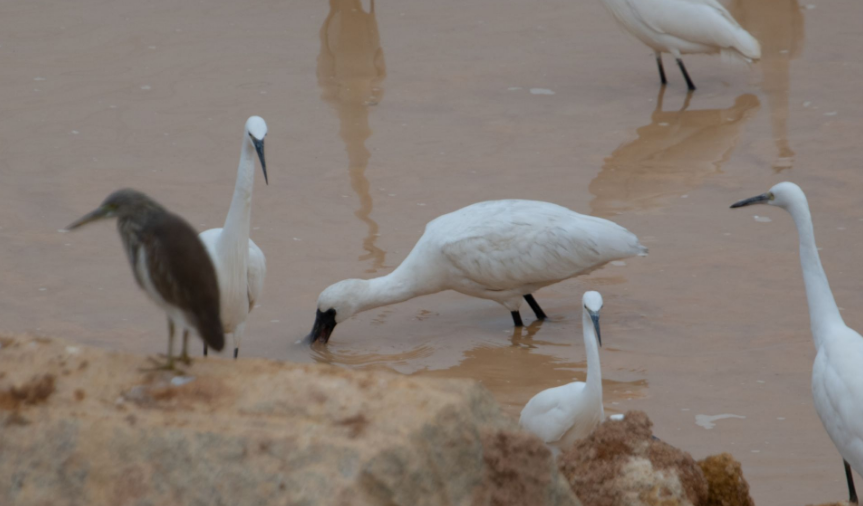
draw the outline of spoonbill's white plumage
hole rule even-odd
[[[681,59],[681,54],[704,53],[720,53],[723,57],[751,62],[761,57],[760,43],[745,30],[717,0],[602,0],[618,23],[642,42],[654,50],[662,85],[667,84],[661,53],[670,53],[674,56],[691,92],[696,89]]]
[[[267,125],[261,117],[253,116],[246,121],[235,188],[229,211],[223,228],[208,229],[199,235],[210,256],[216,269],[221,295],[221,315],[225,333],[231,335],[234,346],[234,357],[237,357],[247,318],[262,292],[266,268],[265,256],[261,250],[250,238],[251,199],[254,185],[255,157],[257,152],[266,183],[267,176],[264,152],[264,140],[267,134]],[[208,351],[205,345],[204,354]]]
[[[522,200],[498,200],[478,203],[439,217],[427,224],[425,232],[404,261],[390,274],[369,280],[347,279],[326,288],[319,296],[316,320],[310,338],[312,342],[321,339],[326,343],[335,325],[360,312],[424,295],[451,289],[465,294],[498,302],[510,310],[516,327],[522,325],[519,309],[524,297],[539,319],[546,316],[531,294],[541,288],[599,267],[611,261],[637,255],[645,255],[647,250],[631,232],[608,220],[579,214],[564,207],[546,202]]]
[[[535,434],[548,444],[552,444],[562,450],[570,446],[577,440],[588,436],[604,418],[602,395],[601,373],[598,346],[601,346],[601,334],[599,328],[599,317],[603,302],[601,295],[594,291],[587,291],[583,297],[583,334],[587,363],[587,373],[586,382],[574,382],[542,391],[529,400],[522,411],[519,422],[522,428]]]
[[[758,204],[763,204],[781,207],[791,214],[799,235],[800,258],[809,309],[811,330],[817,353],[812,372],[812,391],[816,410],[828,434],[844,460],[850,502],[857,504],[857,497],[849,466],[859,473],[863,472],[863,371],[863,336],[844,324],[821,263],[815,241],[812,221],[806,197],[802,190],[794,183],[784,182],[776,185],[767,193],[735,203],[732,208]]]

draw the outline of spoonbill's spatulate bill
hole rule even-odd
[[[732,204],[732,208],[761,204],[776,206],[785,209],[792,217],[798,232],[801,263],[809,309],[811,330],[817,352],[812,375],[812,391],[816,410],[828,434],[844,460],[850,502],[857,504],[857,496],[849,466],[859,473],[863,472],[863,393],[863,337],[844,323],[821,264],[806,196],[798,186],[788,181],[775,185],[769,192]]]
[[[182,218],[170,212],[144,194],[134,190],[124,189],[113,193],[96,209],[67,227],[69,231],[92,221],[117,217],[118,229],[137,283],[166,314],[168,319],[169,339],[167,362],[159,368],[174,369],[173,349],[174,331],[177,326],[183,331],[182,362],[191,363],[187,351],[188,331],[193,330],[210,346],[219,351],[224,348],[224,337],[220,314],[220,304],[217,278],[212,262],[193,228]]]
[[[327,342],[335,326],[357,313],[423,295],[450,290],[498,302],[510,310],[515,326],[523,325],[519,311],[524,298],[540,320],[546,316],[531,294],[536,290],[599,267],[611,261],[637,255],[646,255],[647,250],[631,232],[608,220],[579,214],[564,207],[546,202],[522,200],[498,200],[478,203],[439,217],[427,224],[424,233],[405,260],[390,274],[369,280],[350,279],[341,281],[325,289],[319,296],[316,319],[310,337],[312,343],[319,339]]]
[[[586,382],[574,382],[542,391],[533,397],[522,410],[519,422],[522,428],[537,435],[545,442],[563,450],[569,447],[577,440],[588,436],[604,418],[600,363],[598,347],[601,343],[599,317],[603,302],[600,293],[590,290],[583,295],[583,334],[587,363],[587,373]]]
[[[654,50],[662,85],[667,83],[666,77],[661,57],[661,53],[671,53],[675,58],[690,91],[696,89],[681,59],[681,54],[702,53],[720,53],[724,57],[750,62],[761,57],[760,43],[744,30],[721,4],[715,0],[602,0],[618,23],[642,42]]]
[[[235,189],[228,214],[223,228],[210,229],[201,233],[200,237],[211,257],[218,276],[221,298],[221,314],[225,332],[231,335],[234,346],[234,358],[237,358],[247,319],[262,291],[266,270],[265,256],[261,250],[250,238],[251,197],[254,185],[255,153],[259,159],[264,177],[268,183],[264,150],[264,140],[267,134],[267,125],[261,117],[253,116],[246,121]],[[208,351],[205,345],[204,354]]]

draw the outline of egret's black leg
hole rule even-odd
[[[852,472],[850,466],[847,461],[843,460],[845,471],[849,493],[849,503],[858,504],[858,499],[853,479]]]
[[[208,345],[205,343],[204,345],[203,354],[205,357],[208,356]]]
[[[237,359],[238,357],[239,348],[235,348],[234,351],[234,359]]]
[[[697,90],[691,79],[686,69],[682,59],[679,58],[676,60],[683,75],[686,81],[688,88],[690,92]]]
[[[535,314],[536,318],[540,320],[546,320],[547,316],[535,300],[532,294],[527,294],[523,296]]]
[[[656,55],[656,60],[661,81],[661,83],[663,86],[667,84],[667,81],[661,56],[661,53],[657,52]]]
[[[511,311],[511,313],[515,327],[521,327],[524,325],[523,324],[519,311]]]

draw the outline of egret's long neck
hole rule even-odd
[[[601,371],[598,344],[593,322],[587,310],[583,308],[583,330],[584,342],[587,359],[586,391],[602,396]]]
[[[822,330],[837,324],[845,325],[831,291],[825,272],[821,264],[815,240],[811,215],[805,197],[800,198],[791,203],[787,209],[794,221],[798,231],[800,246],[800,258],[810,314],[810,324],[817,349],[821,344]]]
[[[247,257],[250,225],[252,191],[254,186],[254,150],[248,139],[244,137],[234,192],[231,204],[220,239],[223,247],[222,252],[225,248],[237,250],[232,252],[238,254],[243,258]]]

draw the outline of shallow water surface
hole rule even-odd
[[[0,305],[6,330],[64,336],[88,344],[147,353],[164,351],[165,317],[136,289],[113,226],[107,223],[67,234],[57,232],[121,185],[141,188],[203,230],[223,224],[233,187],[244,119],[255,113],[266,117],[269,186],[256,174],[251,235],[268,257],[265,293],[250,319],[241,355],[382,369],[423,376],[475,378],[488,387],[514,417],[532,394],[585,376],[580,322],[580,295],[589,288],[603,292],[601,359],[607,412],[643,409],[651,416],[658,436],[701,457],[728,450],[742,461],[757,505],[814,504],[846,497],[841,461],[813,410],[809,382],[813,354],[793,223],[780,209],[727,207],[787,179],[799,183],[808,193],[824,265],[849,325],[863,330],[860,268],[863,105],[860,100],[859,1],[831,0],[799,5],[795,0],[737,0],[728,7],[762,43],[764,60],[752,66],[722,65],[717,57],[693,56],[685,60],[699,91],[688,97],[680,73],[666,60],[670,84],[662,94],[651,52],[620,31],[598,1],[495,2],[362,2],[354,0],[176,3],[86,0],[68,5],[41,1],[4,7],[0,20],[0,94],[3,184],[0,188]],[[513,330],[507,310],[491,302],[447,292],[364,313],[338,326],[326,350],[295,344],[311,329],[318,292],[339,279],[387,274],[405,257],[429,220],[474,202],[499,198],[541,199],[616,221],[636,233],[651,252],[540,291],[536,297],[551,319],[537,323],[525,307],[526,328]]]

